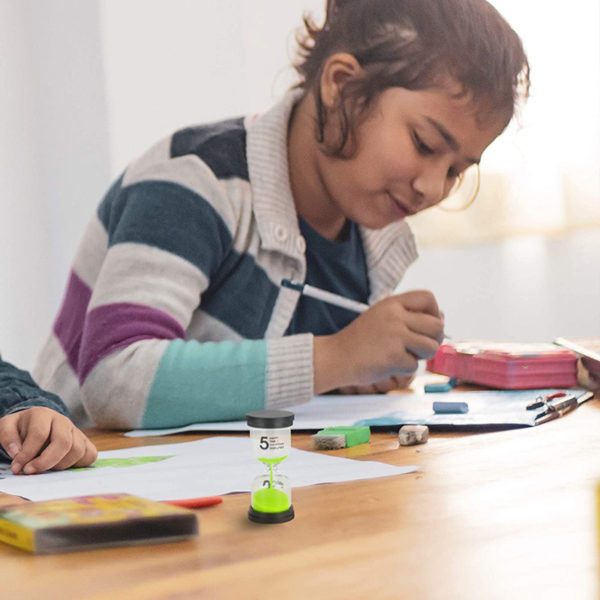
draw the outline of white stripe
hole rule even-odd
[[[214,341],[216,342],[228,340],[235,341],[240,341],[244,338],[234,330],[218,319],[201,310],[196,310],[193,316],[190,324],[186,332],[186,338],[196,340],[200,342]]]
[[[193,312],[198,306],[201,293],[206,289],[207,279],[199,269],[184,259],[167,251],[155,247],[134,243],[123,243],[111,247],[108,252],[91,298],[88,310],[101,305],[118,302],[126,302],[143,305],[164,311],[178,321],[185,330],[188,326]]]
[[[156,143],[136,160],[128,166],[124,174],[122,185],[128,185],[131,180],[137,181],[141,179],[141,174],[151,172],[154,166],[170,159],[171,145],[172,136],[167,136]]]
[[[73,268],[79,277],[92,289],[94,286],[99,273],[107,250],[108,242],[108,236],[103,226],[96,213],[95,213],[87,226],[74,259]]]
[[[146,404],[158,366],[169,340],[144,340],[132,344],[102,359],[89,374],[82,387],[83,404],[96,425],[107,428],[137,428],[141,426]],[[165,398],[165,403],[170,399]]]

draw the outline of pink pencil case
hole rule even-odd
[[[539,343],[524,344],[520,343],[500,343],[480,341],[469,341],[465,342],[441,344],[435,356],[427,361],[427,370],[477,384],[502,389],[524,389],[573,387],[577,385],[577,358],[574,352],[549,344]]]

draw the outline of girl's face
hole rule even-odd
[[[483,123],[478,123],[474,107],[467,97],[453,98],[449,90],[433,89],[413,91],[394,86],[382,92],[366,118],[356,129],[357,150],[350,159],[334,158],[320,152],[317,158],[317,170],[332,212],[370,228],[378,229],[437,204],[447,196],[459,174],[472,164],[479,162],[482,152],[504,129],[507,121],[503,118],[489,118]]]

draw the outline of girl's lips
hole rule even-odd
[[[399,199],[394,196],[391,192],[387,191],[386,193],[391,200],[397,213],[403,218],[412,215],[413,211],[406,207]]]

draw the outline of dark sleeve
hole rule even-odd
[[[36,384],[29,373],[14,366],[0,359],[0,418],[23,409],[39,406],[50,408],[64,415],[69,417],[68,409],[57,395],[43,390]]]
[[[50,408],[68,417],[70,416],[67,408],[57,395],[43,390],[35,383],[30,374],[26,371],[18,369],[14,366],[0,359],[0,418],[19,411],[38,406]],[[0,445],[0,460],[11,461]]]

